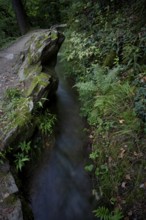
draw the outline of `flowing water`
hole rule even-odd
[[[31,199],[31,204],[34,217],[35,220],[93,220],[92,213],[90,202],[90,194],[91,196],[89,180],[86,173],[84,172],[83,163],[83,148],[84,144],[83,126],[82,121],[79,115],[79,111],[77,102],[75,97],[69,86],[66,83],[62,76],[59,76],[60,80],[59,86],[57,92],[56,105],[58,118],[58,122],[56,138],[56,142],[51,153],[46,151],[44,157],[32,178],[31,183],[30,195]]]

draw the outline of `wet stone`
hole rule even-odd
[[[6,174],[2,173],[0,173],[0,202],[4,202],[2,201],[10,195],[14,193],[18,192],[18,189],[15,183],[15,181],[11,173],[10,172]]]
[[[19,198],[14,194],[18,192],[18,189],[15,183],[15,181],[12,175],[9,170],[9,164],[7,163],[0,165],[0,220],[23,220],[22,210],[21,207],[21,203],[19,199]]]
[[[0,220],[23,220],[23,216],[21,207],[21,203],[19,199],[16,199],[14,196],[10,196],[2,202],[0,202]]]

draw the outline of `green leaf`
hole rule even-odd
[[[85,171],[90,172],[93,170],[94,166],[93,164],[89,164],[91,165],[86,165],[85,167]]]

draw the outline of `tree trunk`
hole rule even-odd
[[[27,21],[27,16],[25,11],[21,0],[12,0],[12,4],[16,15],[20,30],[20,31],[22,35],[26,33],[28,31],[29,25]]]

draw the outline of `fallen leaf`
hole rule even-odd
[[[141,78],[141,82],[146,82],[146,76],[145,76]]]
[[[94,190],[93,188],[92,193],[95,197],[95,198],[98,202],[100,198],[99,195],[95,189]]]
[[[133,214],[131,210],[128,212],[129,217],[130,216],[132,216],[132,214]]]
[[[93,139],[93,135],[89,135],[89,138],[92,139]]]
[[[121,148],[120,151],[121,151],[118,157],[122,159],[123,159],[124,155],[126,150],[123,148]]]
[[[131,180],[130,174],[127,174],[125,177],[126,180]]]
[[[141,185],[138,187],[143,188],[144,188],[144,183],[141,183],[143,184],[139,184]]]
[[[111,163],[112,161],[112,157],[108,157],[108,162]]]
[[[118,121],[120,122],[118,123],[123,124],[125,120],[123,119],[122,119]]]
[[[126,182],[122,182],[121,186],[122,188],[126,188]]]
[[[135,150],[133,154],[135,155],[134,156],[138,157],[138,158],[143,156],[144,155],[140,152],[141,153],[137,153]]]
[[[146,182],[145,182],[141,184],[140,187],[141,188],[142,188],[146,189]]]

